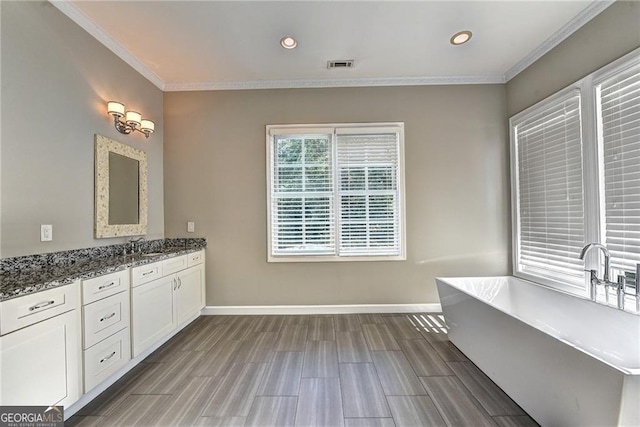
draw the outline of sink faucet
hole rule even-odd
[[[136,251],[136,245],[138,248],[138,252],[140,248],[139,242],[140,243],[146,240],[145,239],[144,237],[140,237],[136,239],[132,239],[128,242],[130,243],[131,252],[133,255]]]
[[[607,286],[618,286],[610,282],[610,253],[608,249],[603,245],[599,243],[590,243],[583,247],[579,257],[582,261],[586,255],[591,249],[596,248],[601,249],[604,254],[605,259],[604,264],[604,271],[602,280],[598,279],[597,274],[595,270],[590,270],[590,296],[592,300],[596,301],[596,295],[597,285],[601,284]]]

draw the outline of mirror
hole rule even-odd
[[[96,134],[95,147],[95,225],[94,229],[96,238],[104,238],[147,234],[147,162],[146,153],[142,151],[102,136]]]

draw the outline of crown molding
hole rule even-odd
[[[595,0],[587,7],[561,28],[506,72],[504,76],[505,82],[508,82],[551,50],[604,10],[616,1],[614,0]]]
[[[179,83],[166,83],[164,88],[166,92],[176,91],[235,90],[266,89],[305,88],[355,87],[398,86],[441,85],[486,84],[505,84],[504,76],[498,75],[496,76],[445,76],[423,77],[405,77],[342,79],[311,79],[289,80],[275,80],[223,82]]]
[[[96,39],[129,65],[158,88],[164,90],[165,83],[160,77],[148,68],[139,60],[86,15],[69,0],[49,0],[49,2]]]

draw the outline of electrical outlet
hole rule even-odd
[[[41,241],[43,242],[48,241],[52,241],[53,239],[52,232],[53,234],[53,226],[49,224],[50,225],[41,225]]]
[[[187,232],[193,233],[194,231],[195,233],[195,223],[193,222],[187,222]]]

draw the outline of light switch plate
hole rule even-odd
[[[41,241],[43,242],[48,241],[52,241],[53,238],[52,233],[52,225],[50,224],[45,224],[41,225]]]
[[[187,232],[191,232],[191,233],[195,232],[195,223],[193,222],[187,222]]]

